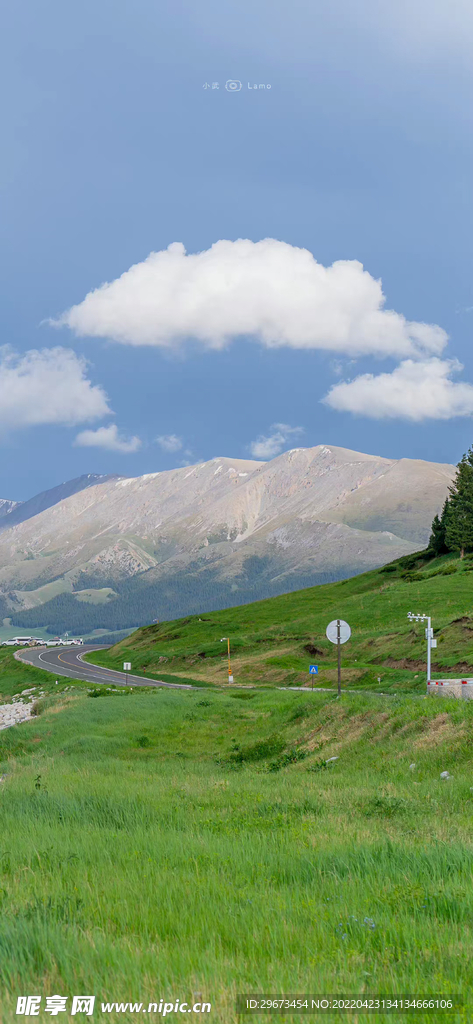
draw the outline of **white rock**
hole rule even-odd
[[[15,703],[3,705],[0,705],[0,730],[10,728],[18,724],[31,718],[31,705],[23,703],[22,701],[16,701]]]
[[[443,779],[447,779],[452,777],[448,771],[443,771],[445,772],[440,773],[440,778]]]

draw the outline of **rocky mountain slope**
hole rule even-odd
[[[2,520],[0,524],[0,529],[6,529],[13,525],[23,522],[50,508],[62,500],[84,489],[94,485],[117,477],[86,474],[73,480],[65,482],[51,489],[41,492],[25,502],[0,502],[0,516]],[[7,509],[3,510],[2,505],[9,505]]]
[[[19,625],[44,625],[84,632],[95,627],[114,629],[217,607],[223,607],[350,576],[422,547],[427,540],[433,515],[442,506],[455,467],[413,460],[392,460],[321,445],[311,449],[293,449],[266,463],[219,458],[203,464],[134,478],[107,478],[65,498],[25,522],[2,530],[0,534],[0,592],[3,596],[3,612]]]
[[[6,499],[0,499],[0,519],[1,519],[11,513],[13,510],[21,505],[21,503]]]

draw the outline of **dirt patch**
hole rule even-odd
[[[397,669],[410,669],[414,670],[425,669],[425,660],[421,659],[414,659],[404,658],[400,659],[388,658],[381,663],[383,667],[387,667]]]
[[[391,736],[392,732],[392,717],[388,712],[384,712],[375,716],[373,724],[376,729],[373,739],[378,743]]]
[[[422,736],[417,739],[414,743],[414,747],[418,749],[429,748],[449,742],[461,740],[465,734],[465,723],[456,724],[452,722],[451,717],[448,713],[442,713],[427,721],[425,730]]]
[[[413,720],[406,723],[403,726],[396,730],[396,737],[403,737],[411,734],[414,732],[419,732],[420,729],[422,729],[422,722],[418,720]]]
[[[433,663],[431,667],[432,676],[438,675],[440,677],[444,674],[453,675],[455,674],[462,675],[473,672],[473,664],[462,661],[451,666],[441,665],[437,663]],[[425,659],[414,659],[404,658],[400,659],[388,658],[382,662],[382,667],[398,669],[425,670]]]
[[[320,750],[324,746],[331,741],[332,737],[324,733],[320,733],[315,736],[311,737],[307,742],[303,744],[304,749],[308,750],[310,752],[315,752]]]
[[[350,668],[344,668],[342,670],[342,688],[348,683],[355,683],[361,679],[366,673],[366,669]],[[321,681],[335,683],[337,682],[337,669],[327,669],[325,668],[321,674]],[[307,685],[310,685],[310,681]]]
[[[473,636],[473,620],[468,616],[463,616],[454,620],[441,630],[442,633],[447,635],[451,634],[469,639]]]
[[[332,721],[332,730],[326,726],[330,723],[325,723],[312,731],[303,743],[305,749],[311,751],[318,750],[330,742],[330,754],[336,753],[344,747],[358,741],[366,732],[372,728],[372,722],[363,717],[351,718],[344,721],[338,718]]]
[[[303,646],[303,650],[313,657],[320,656],[320,657],[324,656],[326,652],[325,652],[313,644],[309,643]]]

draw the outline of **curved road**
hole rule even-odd
[[[96,650],[103,650],[105,646],[89,645],[68,647],[50,648],[27,648],[16,653],[17,659],[38,668],[46,670],[54,674],[102,685],[154,686],[184,689],[194,689],[190,684],[169,683],[162,681],[133,675],[129,673],[127,679],[125,673],[89,664],[82,661],[82,657],[85,653]]]

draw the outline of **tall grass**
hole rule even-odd
[[[473,939],[471,741],[473,711],[465,705],[407,698],[346,697],[338,702],[324,695],[260,692],[250,701],[234,700],[229,694],[164,691],[97,700],[76,696],[51,705],[40,718],[0,734],[0,855],[1,876],[0,967],[3,1024],[13,1022],[18,994],[95,993],[99,1001],[187,998],[197,991],[213,1004],[212,1021],[234,1022],[236,992],[461,993],[471,1000],[470,952]],[[269,770],[277,755],[296,749],[306,756],[277,770]],[[453,778],[444,783],[440,771],[449,770]],[[333,1014],[323,1020],[356,1020]],[[137,1020],[121,1012],[116,1020]]]

